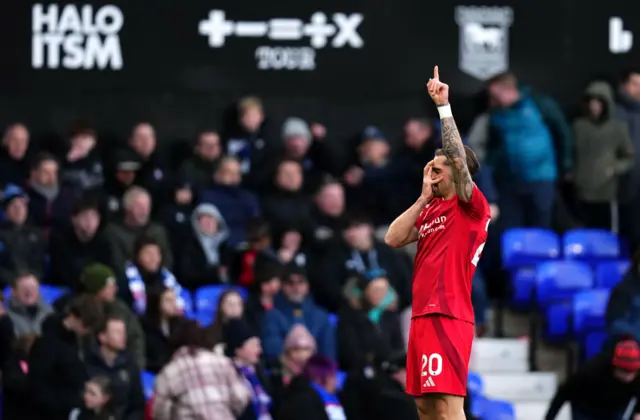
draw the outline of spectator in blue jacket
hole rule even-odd
[[[554,202],[556,180],[570,171],[572,163],[572,152],[571,129],[557,103],[550,97],[534,93],[527,88],[518,85],[516,77],[511,72],[494,77],[488,84],[490,103],[494,106],[489,114],[485,164],[493,170],[500,195],[500,206],[503,215],[502,220],[506,228],[517,226],[550,227]]]
[[[225,157],[221,161],[219,166],[214,175],[214,184],[213,188],[203,191],[200,197],[200,202],[215,205],[219,210],[229,229],[228,244],[233,247],[241,243],[245,240],[245,227],[248,221],[260,216],[260,210],[259,203],[256,196],[251,192],[241,187],[242,175],[240,164],[236,158],[230,157]]]
[[[328,312],[316,305],[309,292],[309,285],[306,274],[302,268],[295,266],[289,268],[282,285],[282,293],[276,297],[273,309],[265,314],[262,332],[262,340],[265,356],[271,361],[281,356],[284,350],[284,342],[293,325],[300,323],[306,327],[316,340],[318,352],[335,360],[336,352],[335,331],[329,320]]]

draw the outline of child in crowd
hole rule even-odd
[[[69,416],[69,420],[116,420],[111,405],[111,384],[108,378],[101,376],[93,378],[86,382],[83,397],[84,403],[84,407],[73,410]]]

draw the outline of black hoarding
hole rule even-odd
[[[423,86],[434,64],[439,64],[444,78],[449,82],[459,104],[480,90],[484,80],[501,71],[511,68],[524,80],[558,97],[566,106],[578,96],[583,83],[596,73],[616,72],[629,63],[640,46],[633,44],[633,31],[640,31],[640,6],[620,0],[584,3],[573,0],[486,3],[479,1],[439,2],[365,0],[283,1],[192,0],[181,2],[162,0],[102,2],[1,2],[0,7],[0,41],[4,58],[0,71],[0,111],[6,120],[26,115],[37,123],[60,127],[79,114],[109,125],[125,125],[140,115],[155,117],[172,134],[208,122],[229,101],[241,94],[255,93],[265,97],[278,117],[293,113],[334,122],[346,130],[372,121],[391,126],[420,107]]]

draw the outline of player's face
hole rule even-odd
[[[443,179],[439,182],[431,186],[435,197],[443,197],[448,196],[454,187],[451,166],[446,164],[447,160],[445,156],[435,156],[434,163],[432,171],[432,179],[442,175]]]

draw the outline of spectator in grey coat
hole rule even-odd
[[[573,126],[575,142],[575,165],[573,173],[573,179],[579,204],[579,217],[586,226],[608,229],[613,227],[614,216],[617,211],[615,206],[619,184],[619,178],[630,170],[634,163],[633,155],[634,151],[626,125],[613,118],[614,114],[613,91],[606,82],[592,82],[585,92],[585,114],[576,120]]]

